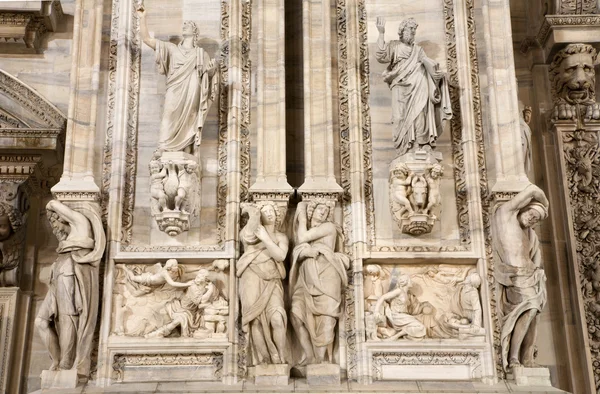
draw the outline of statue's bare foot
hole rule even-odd
[[[522,366],[522,365],[517,358],[511,358],[509,361],[509,368],[523,367]]]

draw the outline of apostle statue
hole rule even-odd
[[[497,209],[493,217],[494,245],[498,258],[495,264],[495,277],[500,286],[501,297],[499,304],[502,325],[501,334],[502,360],[505,371],[520,366],[534,367],[534,348],[539,316],[546,303],[547,298],[545,281],[546,279],[542,263],[541,247],[533,226],[548,216],[548,201],[543,191],[534,185],[530,185]]]
[[[244,206],[243,213],[249,214],[248,224],[239,232],[244,251],[237,264],[236,274],[239,279],[239,295],[241,303],[242,323],[243,329],[250,332],[251,342],[255,352],[255,364],[286,364],[286,344],[287,318],[284,304],[282,280],[286,277],[286,269],[284,263],[288,250],[288,237],[278,230],[279,221],[277,208],[274,203],[266,201]]]
[[[333,222],[334,201],[314,200],[307,203],[302,201],[298,204],[294,222],[296,239],[296,245],[293,250],[292,265],[290,272],[290,287],[292,295],[290,318],[298,339],[305,354],[300,364],[332,363],[336,326],[342,311],[342,302],[343,292],[347,284],[347,275],[346,271],[349,267],[349,257],[340,252],[343,248],[343,235],[340,227]]]
[[[383,78],[390,88],[392,93],[392,123],[394,124],[393,141],[399,157],[413,150],[431,150],[435,145],[436,140],[441,133],[446,122],[451,119],[452,113],[447,80],[435,61],[427,57],[423,49],[414,43],[416,30],[418,25],[414,19],[410,18],[401,22],[398,30],[399,40],[394,40],[386,43],[384,38],[385,30],[385,21],[384,17],[378,17],[376,22],[379,33],[376,56],[378,62],[388,64],[387,69],[383,73]]]
[[[177,45],[169,42],[156,39],[149,35],[146,20],[146,12],[143,7],[137,10],[140,17],[140,31],[143,42],[155,51],[157,67],[160,74],[166,75],[166,92],[164,106],[164,110],[159,133],[159,151],[182,151],[193,154],[196,148],[201,143],[201,135],[208,111],[212,103],[216,81],[213,77],[216,69],[215,63],[204,49],[198,46],[199,30],[195,22],[187,21],[183,24],[183,40]]]
[[[52,363],[49,369],[53,371],[76,369],[79,376],[88,377],[90,370],[90,353],[92,349],[92,342],[98,314],[99,292],[99,278],[98,267],[105,248],[105,237],[98,205],[88,202],[78,202],[68,206],[56,200],[51,200],[47,206],[47,212],[53,231],[59,242],[57,250],[58,256],[51,268],[51,275],[49,289],[36,317],[35,324],[44,344],[49,352]]]

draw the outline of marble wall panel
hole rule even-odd
[[[365,1],[365,7],[367,14],[368,41],[370,72],[370,106],[373,158],[373,179],[375,207],[375,242],[377,246],[392,246],[400,243],[404,246],[453,246],[459,244],[459,234],[457,216],[451,137],[450,133],[441,134],[437,142],[437,151],[442,153],[444,173],[441,183],[442,204],[441,220],[437,221],[431,233],[415,237],[402,233],[390,214],[389,205],[389,164],[396,156],[392,138],[394,126],[391,122],[391,92],[387,84],[383,81],[382,73],[388,65],[379,63],[376,58],[378,32],[376,26],[376,18],[381,16],[386,18],[386,42],[398,39],[397,30],[401,21],[411,17],[415,19],[419,25],[416,35],[415,43],[423,48],[427,56],[439,63],[440,70],[447,72],[446,34],[445,28],[444,5],[442,0],[435,0],[426,2],[411,0],[395,1],[391,0]]]

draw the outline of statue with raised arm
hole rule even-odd
[[[40,308],[35,321],[36,326],[44,344],[49,351],[52,364],[49,369],[53,371],[76,369],[79,376],[89,376],[93,335],[98,314],[99,292],[99,278],[98,267],[105,248],[105,237],[98,205],[87,202],[78,202],[68,206],[56,200],[52,200],[47,205],[47,212],[53,231],[59,242],[57,250],[58,256],[51,268],[51,277],[48,292]]]
[[[175,44],[153,38],[149,34],[146,22],[146,12],[143,7],[137,10],[140,17],[140,31],[143,42],[155,51],[158,72],[166,76],[166,92],[164,106],[164,110],[159,133],[159,151],[182,151],[193,154],[200,144],[203,127],[214,96],[214,88],[216,80],[214,76],[216,68],[215,63],[204,49],[198,46],[199,30],[196,24],[190,21],[185,21],[183,25],[183,39],[179,44]]]
[[[302,202],[298,204],[294,222],[296,242],[293,252],[290,274],[290,287],[292,294],[291,321],[305,355],[300,364],[333,363],[333,350],[337,323],[342,311],[343,292],[347,284],[347,275],[346,271],[349,267],[349,257],[340,252],[343,248],[343,235],[340,227],[333,222],[334,201],[315,200],[308,202]]]
[[[539,316],[546,303],[547,298],[545,281],[546,279],[542,263],[541,247],[533,226],[548,216],[548,201],[543,191],[535,185],[530,185],[513,198],[496,209],[492,222],[494,233],[494,245],[497,256],[494,275],[500,287],[501,297],[499,304],[502,324],[501,333],[502,361],[505,371],[518,366],[535,367],[534,358],[534,350]]]
[[[248,223],[240,232],[240,237],[245,251],[238,261],[236,274],[239,279],[239,294],[242,311],[242,325],[245,331],[249,331],[251,340],[255,353],[255,360],[257,364],[286,364],[286,345],[287,317],[284,304],[282,280],[287,276],[284,261],[287,255],[289,242],[287,236],[277,229],[280,222],[276,205],[272,202],[260,202],[244,206],[243,213],[247,213],[249,217]]]
[[[399,39],[385,42],[385,21],[384,17],[378,17],[376,24],[379,34],[377,42],[378,49],[375,55],[378,62],[388,64],[387,68],[383,73],[383,78],[391,90],[392,94],[392,123],[394,124],[393,141],[399,157],[414,150],[423,150],[430,151],[435,145],[436,140],[441,133],[446,122],[451,119],[452,113],[447,80],[443,73],[439,69],[438,63],[427,57],[423,49],[414,43],[416,30],[418,26],[417,22],[412,18],[402,21],[398,29]]]

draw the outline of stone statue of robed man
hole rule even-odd
[[[160,74],[166,75],[166,90],[163,116],[160,128],[158,149],[162,151],[184,151],[188,153],[193,153],[196,147],[200,145],[202,131],[214,94],[216,78],[213,78],[216,68],[214,58],[212,61],[207,52],[197,45],[199,30],[196,24],[190,21],[184,22],[182,31],[183,39],[179,44],[175,44],[153,38],[149,35],[146,23],[146,12],[143,7],[138,10],[140,18],[140,32],[143,42],[155,51],[157,67]]]

